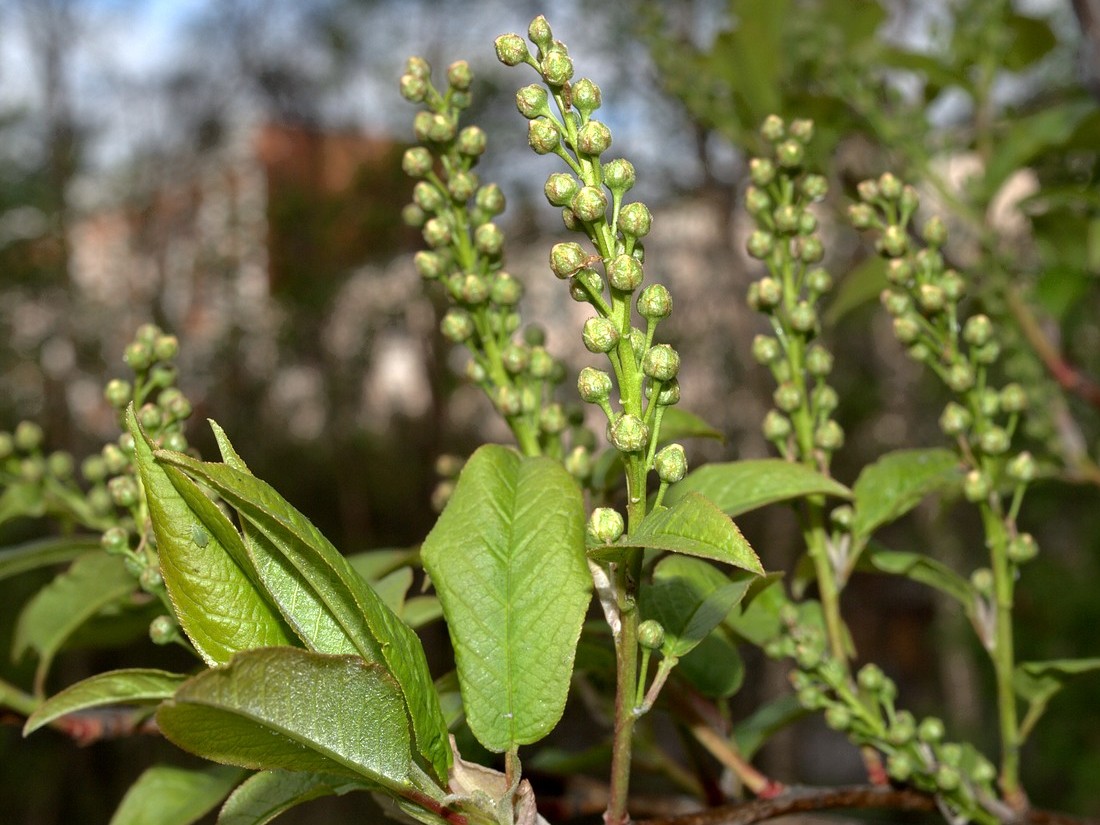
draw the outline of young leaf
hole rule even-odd
[[[863,469],[852,488],[855,514],[852,529],[857,545],[862,545],[878,527],[891,522],[913,509],[925,496],[956,486],[962,475],[958,457],[954,452],[943,449],[894,450]]]
[[[730,564],[760,575],[764,573],[759,559],[734,523],[708,498],[695,491],[679,498],[673,505],[652,511],[633,534],[620,538],[618,545],[649,548],[710,559]]]
[[[641,607],[644,618],[657,620],[665,630],[665,641],[661,651],[669,656],[682,657],[697,646],[715,628],[723,622],[747,591],[752,577],[744,574],[733,582],[712,565],[694,558],[673,555],[662,559],[654,569],[653,582],[641,590]]]
[[[184,684],[157,712],[157,723],[166,737],[179,746],[209,760],[258,770],[283,769],[319,772],[366,778],[399,794],[409,788],[412,764],[408,721],[400,689],[385,668],[355,656],[333,656],[292,648],[266,648],[239,653],[227,665],[200,673]]]
[[[35,678],[36,686],[41,690],[55,654],[79,627],[106,607],[131,595],[136,588],[134,578],[126,569],[121,558],[94,551],[76,559],[69,569],[52,580],[25,605],[19,616],[13,638],[13,659],[18,659],[28,650],[33,649],[39,657]]]
[[[852,493],[845,486],[800,464],[778,459],[757,459],[706,465],[690,473],[681,481],[671,486],[665,498],[665,503],[670,505],[693,493],[700,493],[713,502],[721,510],[732,517],[772,503],[815,494],[821,494],[850,499]]]
[[[237,787],[226,800],[219,813],[217,825],[265,825],[291,808],[314,799],[335,795],[339,796],[354,790],[362,790],[368,787],[365,783],[330,774],[273,770],[254,774]]]
[[[911,552],[874,549],[870,556],[870,561],[874,568],[885,573],[903,576],[937,589],[960,602],[969,615],[973,608],[973,593],[969,583],[945,564],[922,554]]]
[[[187,769],[173,766],[157,765],[145,770],[128,790],[110,821],[110,825],[189,825],[200,819],[215,807],[243,777],[244,771],[226,766],[211,766],[199,769]]]
[[[1045,712],[1048,703],[1065,685],[1071,679],[1081,674],[1100,670],[1100,657],[1086,659],[1066,659],[1018,663],[1014,671],[1013,684],[1016,694],[1029,703],[1027,715],[1021,725],[1019,737],[1022,744]]]
[[[0,580],[38,568],[67,562],[84,553],[99,549],[99,540],[91,537],[65,537],[63,538],[50,538],[32,541],[0,551]]]
[[[678,675],[705,696],[715,699],[729,698],[739,690],[744,680],[745,672],[744,664],[739,652],[724,629],[720,627],[707,636],[685,656],[681,659],[677,667]]]
[[[248,575],[249,565],[239,536],[219,508],[178,472],[172,476],[153,459],[153,448],[140,427],[132,407],[126,411],[127,425],[135,443],[135,458],[145,492],[158,550],[161,574],[181,626],[207,665],[223,664],[233,653],[251,648],[285,644],[290,641],[280,617]]]
[[[249,524],[247,547],[261,580],[288,622],[310,647],[322,653],[346,653],[349,642],[365,660],[383,662],[401,687],[412,722],[418,751],[425,757],[440,780],[446,776],[451,757],[446,730],[421,643],[413,631],[398,618],[315,526],[271,487],[245,470],[221,464],[203,463],[177,452],[157,451],[157,462],[176,467],[215,490]]]
[[[501,752],[543,738],[556,724],[564,710],[577,642],[590,595],[591,581],[584,555],[584,511],[579,488],[560,464],[545,458],[523,458],[511,449],[489,444],[476,451],[465,466],[446,508],[424,543],[421,556],[441,599],[451,636],[468,722],[477,739],[491,751]]]
[[[27,720],[22,734],[26,736],[60,717],[77,711],[117,704],[154,704],[169,697],[189,677],[155,669],[125,669],[101,673],[76,683],[51,697],[36,709]]]

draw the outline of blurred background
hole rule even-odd
[[[811,161],[833,186],[820,218],[829,230],[827,265],[840,284],[825,313],[848,444],[834,465],[844,483],[885,450],[942,443],[936,421],[945,399],[895,343],[876,299],[884,278],[872,251],[841,222],[856,182],[890,169],[914,182],[951,227],[950,262],[973,277],[974,303],[1006,329],[1006,378],[1023,382],[1039,403],[1025,434],[1050,475],[1029,499],[1024,520],[1045,551],[1019,589],[1021,659],[1097,655],[1100,576],[1100,390],[1089,376],[1100,376],[1100,166],[1100,4],[1093,0],[699,0],[676,2],[308,0],[1,0],[0,5],[0,430],[28,417],[43,423],[50,448],[86,455],[117,437],[117,422],[101,395],[105,380],[125,374],[120,354],[139,324],[151,320],[181,338],[180,385],[197,408],[189,438],[207,455],[216,454],[202,420],[216,418],[251,465],[347,551],[415,545],[431,527],[435,458],[504,437],[487,402],[459,379],[462,364],[437,333],[443,300],[421,284],[410,262],[421,238],[399,220],[412,188],[399,167],[415,111],[396,91],[405,57],[419,53],[440,69],[454,59],[469,59],[477,77],[470,117],[491,135],[480,178],[499,181],[509,200],[507,268],[526,282],[525,318],[547,327],[549,349],[578,368],[589,362],[578,335],[582,314],[549,271],[545,256],[564,231],[541,191],[556,162],[531,155],[513,93],[531,78],[496,63],[491,41],[543,12],[572,52],[579,74],[599,82],[616,153],[632,159],[656,225],[647,245],[647,276],[670,286],[678,309],[661,331],[683,353],[683,402],[725,436],[693,448],[694,460],[763,457],[769,452],[758,425],[771,404],[770,377],[750,359],[749,344],[763,324],[744,304],[745,288],[760,273],[741,251],[749,221],[738,209],[758,124],[768,113],[815,119],[818,137]],[[960,613],[922,589],[867,576],[854,583],[846,610],[859,649],[902,681],[910,707],[945,716],[960,735],[991,746],[986,664]],[[23,743],[14,724],[0,726],[0,810],[10,823],[106,822],[128,782],[165,746],[148,738],[79,748],[47,733]],[[1098,680],[1084,679],[1056,699],[1026,755],[1025,777],[1037,805],[1100,814]],[[973,526],[946,508],[927,506],[886,538],[900,549],[922,549],[966,572],[981,562]],[[858,759],[837,761],[833,735],[814,725],[765,752],[764,763],[779,775],[824,783],[858,777]],[[797,551],[794,521],[782,512],[747,518],[743,528],[769,568],[790,567]],[[5,649],[18,608],[45,579],[28,576],[0,583],[0,646]],[[784,689],[783,669],[753,659],[737,708]],[[92,653],[58,669],[56,688],[111,665],[110,654]],[[0,525],[0,547],[40,534],[42,525],[23,521]],[[16,682],[28,671],[2,657],[0,674]]]

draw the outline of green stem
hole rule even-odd
[[[28,694],[6,681],[0,680],[0,706],[8,708],[27,717],[34,712],[41,703],[33,696]]]

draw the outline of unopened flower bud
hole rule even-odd
[[[936,248],[941,246],[945,243],[947,235],[946,227],[941,218],[937,215],[930,218],[924,225],[922,231],[922,236],[925,242],[930,246]]]
[[[101,456],[97,455],[92,455],[85,458],[81,464],[81,474],[84,479],[90,483],[95,484],[104,480],[107,475],[107,467]]]
[[[431,219],[426,222],[422,230],[422,235],[426,243],[430,248],[436,249],[448,246],[453,238],[450,225],[448,221],[441,218],[437,217]]]
[[[567,424],[566,418],[563,407],[557,403],[552,403],[542,408],[539,414],[539,428],[542,433],[555,434],[562,432],[566,428]]]
[[[661,482],[671,484],[680,481],[686,474],[688,465],[684,448],[678,442],[666,446],[658,451],[654,457],[654,467]]]
[[[590,120],[581,127],[577,136],[577,150],[583,153],[594,156],[599,156],[611,146],[612,138],[609,128],[602,122],[594,120]]]
[[[649,619],[642,622],[638,628],[638,643],[642,648],[653,651],[658,650],[662,647],[665,639],[665,631],[662,625],[654,619]]]
[[[639,314],[646,319],[663,319],[671,314],[673,305],[671,296],[667,288],[661,284],[651,284],[642,290],[638,298],[637,305]]]
[[[625,413],[618,416],[610,426],[610,440],[614,447],[621,452],[626,453],[638,452],[644,449],[648,443],[649,437],[649,429],[639,417],[629,413]]]
[[[681,395],[678,379],[674,379],[663,383],[660,390],[657,395],[656,403],[660,406],[672,406],[679,403]],[[647,385],[645,389],[646,398],[650,398],[652,393],[652,385]]]
[[[447,76],[448,84],[454,89],[460,91],[467,91],[472,83],[473,75],[468,62],[464,60],[460,60],[452,63],[447,70]]]
[[[618,228],[625,234],[637,238],[645,237],[650,233],[652,226],[652,216],[647,206],[639,201],[625,205],[620,212],[618,224]]]
[[[607,197],[601,187],[583,186],[573,198],[570,207],[574,214],[583,222],[593,222],[599,220],[605,216],[608,204]]]
[[[550,204],[559,207],[569,205],[580,188],[580,183],[571,175],[567,173],[553,173],[548,177],[544,188],[544,192]]]
[[[982,346],[975,348],[972,352],[972,357],[977,364],[988,365],[995,363],[1001,354],[1001,345],[997,340],[993,339]]]
[[[824,176],[817,174],[809,174],[804,177],[800,183],[800,187],[804,195],[811,201],[816,202],[822,200],[826,195],[828,191],[828,184],[827,180]]]
[[[519,111],[526,119],[533,120],[551,115],[548,103],[548,94],[545,88],[537,83],[520,88],[516,95],[516,104]]]
[[[1028,405],[1028,398],[1026,390],[1019,384],[1015,383],[1010,383],[1003,388],[1000,393],[1000,400],[1002,409],[1006,412],[1011,413],[1018,413],[1027,409]]]
[[[854,522],[855,514],[854,509],[849,505],[841,505],[836,507],[830,512],[829,517],[833,526],[841,530],[849,530]]]
[[[1006,553],[1009,560],[1016,564],[1024,564],[1034,559],[1038,553],[1038,545],[1033,536],[1029,533],[1021,533],[1009,541],[1006,548]]]
[[[800,408],[803,402],[803,395],[800,389],[792,382],[784,382],[777,387],[773,394],[773,400],[777,408],[783,412],[790,413]]]
[[[557,149],[560,143],[560,134],[555,124],[547,118],[541,117],[530,121],[528,135],[528,141],[531,148],[538,154],[547,154]]]
[[[812,213],[808,211],[802,211],[799,216],[798,225],[796,230],[798,234],[805,236],[811,236],[817,228],[818,224],[816,216]],[[820,238],[815,238],[821,249],[821,254],[806,252],[806,242],[804,241],[800,255],[804,262],[812,262],[811,257],[815,260],[819,260],[823,255],[824,247],[820,242]],[[814,248],[812,242],[810,248]]]
[[[766,117],[760,129],[760,134],[763,139],[770,143],[778,143],[785,135],[785,125],[783,120],[778,115],[772,114]]]
[[[549,23],[543,15],[539,15],[533,19],[528,28],[528,36],[531,41],[544,51],[552,44],[553,36]]]
[[[754,337],[751,350],[753,358],[760,364],[764,366],[768,366],[778,360],[782,353],[781,345],[777,339],[767,335],[759,334]]]
[[[459,134],[456,143],[456,147],[459,153],[469,157],[477,157],[483,154],[487,145],[487,138],[485,132],[480,127],[474,126],[467,126]]]
[[[771,198],[765,191],[754,186],[750,186],[746,191],[745,198],[745,207],[747,212],[751,215],[758,216],[770,211],[773,205]]]
[[[441,322],[440,327],[442,335],[448,340],[454,343],[461,343],[472,337],[475,331],[474,321],[466,310],[459,308],[451,308],[447,312]]]
[[[776,159],[780,167],[787,169],[793,169],[798,167],[802,164],[805,154],[805,146],[800,142],[793,139],[788,139],[777,145],[776,150]]]
[[[966,285],[965,281],[957,271],[949,269],[945,271],[940,279],[940,284],[948,300],[957,302],[965,295]]]
[[[964,495],[969,502],[976,503],[985,500],[989,495],[991,487],[989,478],[979,470],[970,470],[964,479],[963,486]]]
[[[423,101],[427,95],[428,87],[428,83],[426,79],[407,73],[400,76],[399,86],[402,97],[413,103],[418,103]]]
[[[164,581],[162,576],[160,570],[152,566],[148,566],[142,571],[139,577],[139,585],[144,592],[149,593],[155,593],[164,587]]]
[[[942,288],[937,284],[924,283],[920,285],[917,296],[918,303],[922,311],[927,314],[934,314],[943,310],[946,303],[946,297]]]
[[[632,164],[625,159],[619,158],[611,161],[604,165],[603,170],[604,182],[613,193],[620,195],[631,189],[636,181],[636,173]]]
[[[770,159],[764,158],[754,158],[750,161],[749,168],[750,179],[755,186],[763,188],[768,186],[774,181],[776,172],[774,164]]]
[[[919,206],[919,196],[916,189],[910,185],[905,185],[902,189],[898,201],[899,207],[904,213],[909,214],[913,213]]]
[[[585,266],[588,257],[583,248],[578,243],[572,242],[556,243],[551,249],[550,258],[550,267],[557,277],[564,279],[569,277]]]
[[[495,42],[495,50],[499,61],[508,66],[516,66],[528,60],[529,54],[527,46],[523,38],[517,34],[505,34],[498,37]]]
[[[513,342],[505,346],[501,353],[501,362],[507,372],[512,375],[517,375],[525,371],[529,363],[530,357],[530,350],[524,345]]]
[[[980,436],[979,443],[981,448],[987,455],[996,456],[1004,454],[1010,448],[1010,439],[1006,430],[998,426],[992,426],[985,430]]]
[[[455,122],[452,118],[442,114],[435,114],[431,118],[427,131],[427,136],[430,141],[438,143],[446,143],[454,139],[457,131],[457,127]]]
[[[494,304],[500,306],[513,306],[518,303],[523,294],[523,285],[507,272],[498,272],[492,283],[490,294],[490,301]]]
[[[570,296],[579,303],[593,303],[593,296],[601,296],[604,290],[604,281],[597,271],[588,267],[584,267],[576,272],[570,280]]]
[[[908,294],[891,289],[884,289],[880,296],[880,301],[890,316],[898,317],[909,313],[912,309],[912,301]]]
[[[25,453],[36,451],[42,446],[44,435],[42,428],[36,423],[25,419],[16,426],[13,436],[13,443],[16,449]]]
[[[523,411],[523,401],[521,392],[514,387],[510,386],[499,386],[496,391],[493,400],[499,412],[506,417],[518,415]]]
[[[462,279],[459,296],[462,301],[468,304],[475,305],[483,303],[488,299],[489,293],[489,287],[484,277],[476,273],[467,273]]]
[[[649,349],[645,354],[642,360],[642,367],[644,374],[657,381],[668,381],[676,377],[680,364],[680,358],[677,352],[670,346],[666,344],[659,344]]]
[[[746,248],[750,256],[757,259],[763,259],[769,256],[774,249],[774,238],[770,232],[758,229],[753,231],[750,235],[746,243]]]
[[[949,402],[945,407],[939,419],[939,424],[943,433],[951,438],[964,434],[971,425],[973,417],[967,409],[955,402]]]
[[[905,254],[908,246],[908,239],[904,227],[896,224],[892,224],[884,228],[877,244],[879,251],[885,255],[896,258]]]
[[[868,203],[855,203],[848,206],[848,217],[849,221],[854,228],[858,230],[863,230],[871,228],[875,223],[875,214],[873,209]]]
[[[572,59],[564,52],[553,50],[546,54],[542,61],[541,70],[543,77],[548,85],[556,87],[564,86],[573,76],[574,68]]]
[[[793,233],[798,230],[801,213],[799,209],[791,204],[783,204],[776,209],[773,213],[773,220],[775,227],[779,232],[788,233]]]
[[[157,645],[165,645],[174,641],[178,636],[178,631],[174,620],[167,615],[161,615],[152,620],[149,627],[149,635],[152,642]]]
[[[762,423],[762,431],[765,438],[769,441],[776,442],[785,440],[790,435],[792,428],[791,422],[787,417],[777,410],[772,409],[767,413]]]
[[[445,260],[438,253],[421,250],[416,253],[413,260],[414,266],[421,277],[427,280],[433,280],[439,278],[446,270]]]
[[[477,227],[474,234],[474,243],[477,250],[488,257],[493,258],[498,257],[502,252],[504,240],[504,235],[498,226],[492,223],[486,223]]]
[[[416,205],[426,212],[433,213],[437,212],[443,208],[446,204],[446,198],[442,192],[433,184],[426,181],[420,181],[413,187],[413,200]]]
[[[829,351],[819,344],[815,343],[808,350],[806,354],[806,367],[807,371],[811,376],[819,378],[827,376],[831,372],[833,365],[833,356]]]
[[[965,392],[973,387],[975,379],[974,372],[970,365],[965,363],[958,363],[948,369],[945,381],[949,388],[956,392]]]
[[[844,434],[843,430],[835,420],[829,419],[816,429],[814,433],[814,442],[816,447],[829,452],[834,452],[842,447],[844,442]]]
[[[137,486],[133,478],[129,476],[118,476],[108,481],[108,489],[114,502],[117,506],[126,508],[134,506],[138,501],[139,494]]]
[[[578,479],[583,480],[587,478],[591,473],[592,469],[592,460],[590,451],[583,446],[577,446],[572,449],[564,461],[565,469],[573,476]]]
[[[475,198],[475,207],[480,210],[490,217],[498,215],[504,211],[505,207],[505,198],[502,191],[498,185],[493,182],[479,188],[476,193]]]
[[[121,555],[129,550],[129,535],[122,527],[114,526],[105,531],[101,537],[100,542],[101,547],[108,555]]]
[[[154,359],[151,344],[143,341],[135,341],[126,346],[124,353],[124,359],[128,366],[136,372],[143,372],[150,367]]]
[[[615,257],[607,266],[607,274],[610,285],[615,289],[626,292],[632,292],[640,286],[644,278],[643,267],[633,256],[624,254]]]
[[[808,302],[803,300],[798,302],[791,310],[790,315],[790,323],[792,328],[799,332],[806,333],[810,333],[816,328],[818,321],[817,313],[813,305]]]
[[[583,326],[582,339],[585,346],[592,353],[607,353],[618,344],[620,337],[619,331],[610,320],[600,317],[594,317],[587,320]]]
[[[594,509],[588,520],[586,533],[593,543],[602,544],[610,544],[618,540],[622,535],[625,528],[624,519],[618,511],[607,507],[599,507]]]
[[[585,118],[601,106],[602,99],[600,87],[588,78],[581,78],[572,84],[572,104]]]

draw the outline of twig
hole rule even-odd
[[[86,746],[100,741],[119,739],[135,735],[159,735],[160,731],[154,719],[147,710],[136,710],[132,709],[95,709],[68,714],[50,722],[49,727],[70,738],[80,746]],[[27,718],[13,714],[2,719],[3,723],[22,726]]]

